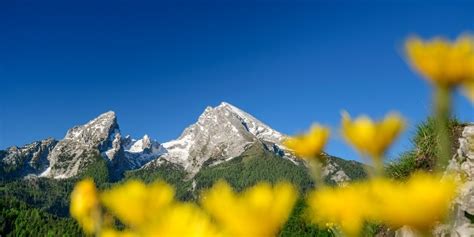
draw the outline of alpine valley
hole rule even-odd
[[[116,114],[111,111],[102,114],[83,125],[79,125],[69,129],[62,141],[49,138],[19,147],[14,146],[0,151],[0,186],[1,202],[0,236],[11,234],[16,237],[19,231],[30,231],[22,236],[67,235],[72,236],[83,235],[73,220],[68,217],[69,194],[75,182],[85,177],[93,177],[100,188],[106,188],[129,179],[139,179],[150,182],[159,178],[175,185],[177,198],[184,200],[194,200],[201,190],[209,187],[217,180],[224,179],[239,190],[252,185],[259,181],[275,182],[281,180],[287,180],[298,186],[302,192],[312,187],[313,183],[307,171],[307,164],[293,155],[282,143],[286,136],[273,129],[251,115],[228,103],[224,102],[215,107],[207,107],[194,124],[187,127],[177,139],[161,143],[146,135],[139,139],[134,139],[121,133]],[[361,163],[345,160],[325,154],[327,161],[324,168],[324,175],[327,182],[335,184],[365,177],[364,167]],[[23,228],[37,225],[37,228]]]

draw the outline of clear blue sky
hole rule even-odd
[[[410,147],[409,136],[413,126],[427,116],[430,111],[430,87],[407,67],[402,57],[402,46],[405,38],[414,33],[427,37],[442,35],[453,38],[462,32],[474,30],[474,2],[448,1],[444,2],[384,1],[328,1],[324,2],[266,1],[249,2],[241,1],[170,1],[166,3],[155,1],[56,1],[0,1],[0,148],[28,143],[51,136],[60,140],[71,126],[84,123],[101,113],[110,110],[116,111],[122,132],[139,138],[146,133],[162,142],[178,137],[184,128],[194,122],[207,105],[217,106],[221,101],[226,101],[247,111],[279,131],[289,134],[305,130],[315,121],[337,128],[342,108],[355,115],[363,113],[379,118],[388,111],[399,110],[410,122],[409,128],[391,152],[391,156]],[[359,159],[336,135],[328,146],[328,153],[350,159]],[[456,111],[460,119],[474,121],[473,106],[459,95],[456,99]]]

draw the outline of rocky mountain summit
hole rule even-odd
[[[251,145],[256,142],[264,144],[266,148],[276,152],[283,151],[281,143],[284,136],[258,120],[252,116],[233,106],[227,103],[222,103],[214,108],[208,106],[205,110],[199,117],[197,122],[186,128],[178,139],[163,144],[166,150],[161,158],[173,163],[179,164],[192,173],[196,173],[206,161],[209,165],[216,164],[231,159],[240,155]]]
[[[117,162],[121,157],[123,150],[120,145],[121,136],[117,122],[115,113],[110,111],[103,114],[84,125],[74,127],[69,129],[63,140],[59,141],[53,150],[47,157],[50,162],[50,166],[45,172],[40,175],[44,176],[58,178],[66,178],[77,175],[81,169],[93,161],[91,157],[99,153],[112,162]]]
[[[16,147],[11,147],[4,151],[0,151],[1,165],[3,171],[9,173],[12,178],[11,170],[15,170],[14,177],[20,177],[30,175],[35,175],[60,179],[65,178],[73,177],[79,174],[87,167],[94,164],[98,159],[105,159],[113,172],[120,173],[126,170],[139,168],[146,163],[153,159],[157,158],[162,152],[162,147],[157,141],[153,140],[146,135],[142,139],[136,140],[129,137],[131,136],[122,137],[115,113],[110,111],[103,114],[83,125],[76,126],[68,130],[63,140],[57,141],[52,138],[30,144],[20,148]]]
[[[0,151],[1,164],[5,168],[0,170],[0,172],[8,173],[8,176],[12,178],[25,176],[31,174],[38,175],[42,172],[49,167],[49,163],[48,156],[49,154],[57,144],[57,141],[51,138],[49,138],[44,140],[31,143],[22,147],[13,146],[4,151]]]
[[[3,173],[15,169],[15,177],[23,177],[29,175],[35,175],[59,179],[75,177],[100,159],[106,161],[109,170],[117,176],[128,170],[145,169],[151,170],[164,164],[171,164],[182,168],[192,177],[200,171],[202,167],[214,166],[240,156],[251,147],[257,147],[273,154],[277,157],[291,161],[295,165],[304,166],[303,162],[293,156],[291,152],[282,145],[285,136],[244,111],[230,104],[224,102],[215,107],[207,107],[199,117],[196,123],[185,129],[179,138],[162,144],[152,139],[147,135],[140,139],[133,139],[129,136],[122,137],[115,113],[110,111],[103,114],[83,125],[76,126],[68,130],[64,138],[58,142],[52,139],[36,142],[21,148],[12,147],[0,152],[0,167]],[[325,172],[334,182],[341,182],[351,179],[340,166],[340,161],[336,162],[329,156],[329,161]]]

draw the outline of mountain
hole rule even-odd
[[[131,169],[139,168],[150,161],[158,157],[165,152],[164,148],[160,143],[155,140],[152,140],[149,136],[145,134],[142,139],[136,140],[129,137],[131,136],[126,136],[122,143],[124,148],[125,154]]]
[[[107,165],[113,176],[119,176],[126,170],[139,168],[149,161],[158,157],[163,152],[163,148],[158,142],[145,135],[142,139],[136,140],[129,137],[131,136],[122,137],[115,113],[110,111],[100,115],[96,118],[83,125],[75,126],[68,130],[64,138],[59,141],[53,139],[49,139],[33,143],[20,148],[16,147],[10,147],[4,151],[0,151],[0,156],[1,160],[0,165],[3,178],[7,178],[22,177],[30,175],[60,179],[78,176],[90,167],[95,165],[99,161],[104,161]]]
[[[57,143],[57,141],[51,138],[49,138],[44,140],[31,143],[22,147],[13,146],[4,151],[0,151],[0,176],[8,176],[8,178],[16,178],[24,176],[31,174],[38,175],[42,172],[49,167],[49,161],[47,157],[53,149]]]
[[[228,103],[224,102],[215,107],[207,107],[204,112],[200,115],[196,123],[192,124],[184,130],[180,137],[175,140],[163,143],[165,150],[159,159],[153,161],[145,165],[143,169],[152,169],[160,165],[164,160],[170,163],[177,164],[184,168],[192,177],[198,173],[203,167],[211,167],[226,162],[243,155],[246,151],[252,147],[258,147],[262,151],[268,152],[278,158],[286,160],[298,166],[305,166],[304,162],[298,159],[286,148],[282,144],[285,136],[262,122],[251,115]],[[343,182],[351,179],[340,166],[340,162],[335,162],[332,156],[328,156],[328,162],[324,172],[332,180],[336,182]]]
[[[152,139],[147,135],[140,139],[134,139],[129,136],[122,136],[116,115],[113,111],[109,111],[86,123],[69,129],[63,139],[59,141],[52,139],[36,142],[21,148],[12,147],[0,152],[2,176],[10,178],[15,177],[22,177],[34,175],[59,179],[75,177],[85,173],[91,168],[99,167],[98,163],[105,163],[107,171],[114,179],[120,179],[124,172],[141,169],[147,172],[154,172],[162,166],[177,168],[187,173],[187,178],[192,178],[204,168],[215,167],[239,157],[246,156],[251,149],[255,157],[264,156],[282,160],[286,163],[301,167],[307,165],[282,145],[285,136],[244,111],[228,103],[224,102],[215,107],[207,107],[195,123],[186,128],[179,138],[162,144]],[[324,172],[333,182],[341,182],[353,179],[347,174],[352,172],[346,168],[349,161],[338,160],[328,155],[328,162]],[[360,163],[353,163],[361,167]]]
[[[269,127],[252,116],[233,106],[227,103],[222,103],[214,108],[208,106],[205,110],[199,117],[197,122],[185,129],[178,139],[162,144],[167,151],[160,157],[170,162],[178,164],[182,166],[188,171],[193,174],[197,173],[205,162],[215,164],[238,156],[244,152],[249,146],[256,142],[269,145],[269,149],[279,150],[283,135]],[[148,165],[153,166],[153,163]]]
[[[92,158],[97,154],[101,154],[111,162],[117,163],[118,161],[123,159],[121,144],[121,137],[115,113],[110,111],[105,113],[83,125],[74,127],[68,130],[66,135],[55,147],[48,157],[50,164],[49,168],[40,175],[42,176],[58,178],[68,178],[76,175],[87,166],[96,161]]]

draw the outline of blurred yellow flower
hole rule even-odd
[[[362,184],[353,183],[349,185],[341,187],[324,187],[313,192],[309,196],[307,201],[309,208],[309,216],[312,222],[318,225],[322,228],[333,228],[334,223],[335,224],[340,227],[343,233],[347,236],[359,236],[362,228],[366,220],[372,216],[375,208],[367,197],[368,193],[366,187]]]
[[[372,121],[369,117],[363,116],[357,118],[356,120],[352,121],[348,113],[344,111],[342,115],[341,130],[342,134],[346,141],[357,149],[362,154],[371,156],[374,159],[381,159],[386,150],[399,135],[404,128],[404,121],[398,114],[388,114],[382,121],[376,122]]]
[[[454,43],[441,38],[436,38],[430,41],[424,41],[417,37],[413,37],[407,40],[406,45],[406,53],[409,61],[413,68],[429,80],[440,86],[448,86],[448,87],[460,85],[474,80],[474,37],[465,35],[466,36],[460,36]]]
[[[458,184],[449,176],[441,180],[441,176],[425,173],[416,173],[405,182],[396,181],[380,177],[340,187],[324,187],[313,192],[308,196],[309,216],[313,222],[324,228],[329,223],[335,223],[347,236],[359,236],[365,222],[383,223],[395,229],[406,225],[423,232],[429,231],[437,222],[442,221],[448,214],[450,205],[457,194]]]
[[[105,191],[100,195],[103,205],[122,222],[127,226],[122,230],[113,229],[113,225],[106,224],[107,221],[101,221],[101,219],[111,219],[105,215],[100,217],[99,206],[100,200],[92,180],[87,179],[78,183],[72,195],[71,211],[71,215],[78,220],[85,231],[90,234],[94,233],[102,237],[127,237],[150,236],[173,237],[177,236],[208,237],[221,236],[217,228],[211,221],[210,217],[195,204],[185,203],[179,203],[174,200],[174,189],[166,183],[162,182],[157,182],[147,185],[139,181],[129,181],[123,184],[118,185],[109,190]]]
[[[159,214],[160,218],[150,222],[145,226],[140,229],[141,236],[147,236],[174,237],[178,236],[195,237],[209,237],[222,236],[215,225],[211,221],[209,216],[205,213],[197,206],[194,204],[188,203],[180,204],[172,204],[168,209],[163,211],[163,213]]]
[[[99,236],[102,237],[137,237],[141,235],[138,235],[138,234],[128,230],[119,231],[112,228],[106,228],[102,230]]]
[[[71,194],[71,199],[70,212],[72,217],[76,219],[85,232],[90,234],[93,233],[99,229],[100,219],[99,199],[95,185],[92,179],[86,179],[81,181],[76,184],[74,189]]]
[[[275,236],[286,221],[292,209],[297,197],[297,191],[290,183],[279,183],[273,186],[267,183],[260,183],[246,190],[240,194],[236,194],[226,182],[220,181],[209,190],[203,193],[201,200],[202,205],[219,224],[223,227],[226,234],[230,236],[244,237],[259,236]]]
[[[284,145],[288,148],[294,151],[296,155],[302,158],[307,159],[315,159],[319,158],[324,147],[328,139],[331,131],[327,128],[319,125],[313,125],[308,133],[289,138],[284,141]]]
[[[416,173],[405,183],[393,183],[390,188],[386,188],[381,189],[380,186],[374,185],[374,191],[373,195],[379,197],[381,211],[379,219],[388,225],[394,228],[398,228],[402,226],[407,225],[421,231],[429,231],[437,221],[442,221],[447,216],[450,206],[457,193],[458,185],[453,178],[449,177],[443,179],[438,175],[434,175],[426,173]]]
[[[139,181],[132,180],[120,185],[118,185],[102,193],[101,198],[104,206],[106,207],[124,223],[131,226],[139,226],[154,218],[165,208],[173,202],[174,196],[174,189],[166,183],[162,182],[157,182],[147,185]]]

